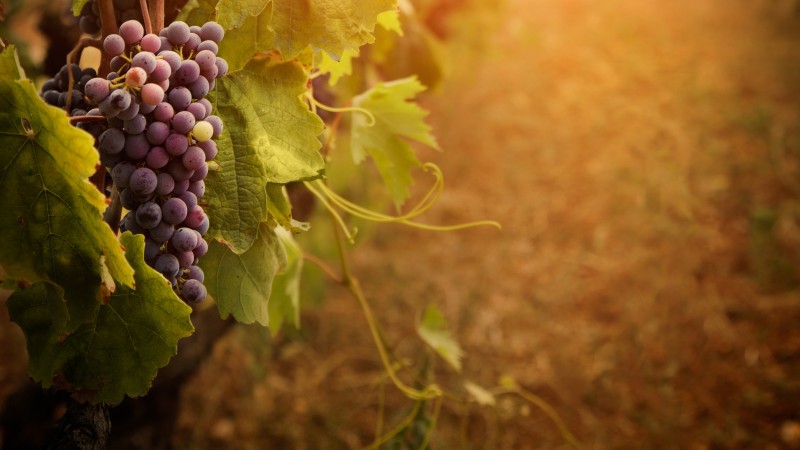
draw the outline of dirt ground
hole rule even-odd
[[[488,218],[500,221],[504,230],[480,229],[440,234],[390,225],[379,227],[352,252],[352,262],[394,351],[418,370],[426,359],[413,329],[420,311],[431,302],[440,306],[467,355],[461,377],[438,362],[436,381],[458,392],[463,378],[491,388],[507,375],[551,405],[585,448],[732,449],[796,448],[800,416],[800,336],[796,331],[800,310],[800,183],[798,163],[800,154],[800,15],[796,2],[587,0],[510,0],[465,9],[450,17],[446,56],[450,73],[444,87],[426,99],[443,153],[421,153],[441,166],[447,178],[446,194],[425,220],[432,223],[453,223]],[[344,290],[330,284],[322,306],[305,310],[303,331],[280,338],[266,349],[256,332],[241,330],[217,347],[213,360],[184,396],[189,411],[212,404],[208,415],[184,414],[177,442],[183,448],[215,448],[234,441],[236,448],[359,448],[373,441],[380,416],[387,431],[411,406],[385,379],[360,310]],[[494,409],[446,401],[433,438],[434,448],[497,449],[570,448],[554,423],[539,408],[515,396],[503,395]]]
[[[420,372],[463,398],[463,379],[491,389],[508,376],[552,407],[585,449],[800,449],[800,167],[800,1],[688,0],[508,0],[463,7],[447,19],[449,34],[444,46],[449,76],[441,88],[424,99],[443,153],[422,150],[421,157],[441,165],[447,181],[443,197],[424,220],[429,223],[454,223],[483,219],[497,219],[504,228],[438,233],[391,225],[374,227],[349,257],[392,350],[409,368],[400,374],[409,383]],[[175,447],[181,449],[360,449],[398,422],[413,404],[387,381],[361,310],[345,290],[329,282],[322,303],[304,308],[302,329],[270,339],[265,330],[241,326],[220,342],[196,379],[186,386]],[[435,449],[571,449],[554,422],[538,407],[517,396],[502,394],[493,408],[446,399],[431,441]],[[420,312],[430,303],[438,305],[467,354],[461,375],[430,359],[414,330]],[[0,382],[20,376],[0,370]],[[422,191],[427,180],[421,173],[417,188]],[[306,286],[317,295],[320,285]]]

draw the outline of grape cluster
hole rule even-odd
[[[48,104],[64,109],[69,105],[69,113],[70,117],[87,116],[96,116],[100,115],[99,109],[91,107],[84,93],[86,83],[97,76],[96,71],[92,68],[81,69],[77,64],[64,65],[54,77],[48,80],[43,84],[40,95]],[[103,122],[87,121],[85,122],[78,122],[77,126],[87,131],[97,139],[107,127]],[[69,86],[69,72],[72,72],[72,87]]]
[[[101,23],[99,15],[99,0],[89,0],[82,9],[79,16],[79,25],[81,30],[86,34],[95,35],[99,33],[101,29]],[[137,0],[113,0],[114,11],[117,24],[123,23],[128,20],[136,20],[141,22],[143,20],[141,11]]]
[[[158,35],[146,34],[140,22],[129,20],[120,25],[118,34],[108,35],[103,43],[103,50],[111,57],[111,71],[106,78],[96,77],[85,83],[84,90],[86,96],[108,120],[108,128],[98,138],[97,147],[119,193],[122,206],[129,211],[122,220],[120,228],[145,236],[145,261],[169,280],[180,297],[188,302],[200,302],[206,297],[202,271],[196,264],[209,248],[203,236],[209,228],[209,221],[200,203],[205,191],[204,179],[209,171],[208,163],[218,153],[214,139],[222,132],[222,120],[212,114],[212,104],[205,98],[217,79],[227,73],[227,63],[215,55],[225,30],[215,22],[209,22],[200,27],[189,27],[185,22],[173,22]]]

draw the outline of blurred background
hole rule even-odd
[[[391,224],[362,228],[360,241],[350,252],[352,268],[375,311],[389,348],[409,367],[401,376],[429,378],[464,397],[463,379],[491,390],[512,378],[539,402],[495,390],[495,405],[446,400],[433,428],[433,406],[424,404],[412,424],[383,448],[411,448],[430,427],[433,449],[560,449],[574,446],[546,409],[551,408],[584,449],[800,449],[800,14],[800,1],[792,0],[500,0],[418,0],[403,67],[415,69],[432,88],[422,99],[443,152],[420,148],[420,159],[437,163],[447,178],[444,195],[423,221],[440,225],[490,218],[503,224],[502,232],[487,227],[440,234]],[[285,329],[275,337],[257,326],[229,326],[214,345],[204,346],[202,363],[181,382],[174,431],[159,438],[177,449],[352,449],[365,447],[408,415],[414,405],[387,380],[361,309],[348,293],[307,262],[300,330]],[[21,417],[20,403],[8,400],[26,386],[24,338],[0,307],[0,401],[5,401],[4,417]],[[466,355],[460,375],[432,355],[415,333],[419,317],[428,304],[437,304]],[[43,15],[22,5],[4,26],[25,44],[27,64],[42,67],[49,46],[58,44],[37,30]],[[305,250],[337,265],[325,211],[316,211],[309,234],[298,237]],[[331,182],[351,198],[371,202],[382,193],[374,173],[355,182],[332,170]],[[154,448],[115,420],[116,448]],[[59,408],[40,409],[41,422],[58,416]],[[430,182],[421,171],[415,188],[422,194]]]

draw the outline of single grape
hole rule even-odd
[[[137,161],[145,158],[150,148],[150,144],[147,140],[145,135],[140,133],[141,134],[127,136],[124,148],[125,154],[132,160]]]
[[[174,109],[171,104],[165,102],[161,102],[154,108],[153,115],[154,119],[160,122],[169,122],[174,115]]]
[[[147,126],[146,137],[149,143],[155,145],[159,145],[164,144],[166,140],[169,135],[170,131],[169,125],[165,123],[161,122],[153,122]]]
[[[186,111],[190,112],[194,117],[196,121],[202,121],[206,114],[206,107],[202,104],[198,102],[192,102],[186,109]]]
[[[164,98],[164,91],[160,85],[152,83],[148,83],[141,87],[140,95],[142,102],[148,105],[158,105]]]
[[[196,122],[192,130],[192,136],[196,141],[201,142],[205,142],[211,140],[214,132],[214,129],[212,124],[204,120]]]
[[[195,125],[196,121],[194,117],[191,112],[186,111],[182,111],[174,115],[172,122],[172,127],[174,131],[182,135],[186,135],[192,130]]]
[[[135,199],[130,189],[126,188],[122,188],[120,191],[120,202],[123,208],[130,210],[134,210],[139,204]]]
[[[217,78],[225,76],[228,72],[229,67],[227,62],[224,58],[217,57],[216,62],[216,63],[218,70]]]
[[[154,194],[162,196],[167,195],[171,193],[175,186],[175,182],[171,175],[167,173],[163,172],[157,175],[157,185]]]
[[[55,106],[59,106],[59,100],[60,94],[58,91],[54,90],[50,90],[45,92],[44,91],[43,98],[48,104]]]
[[[155,105],[151,105],[143,103],[141,103],[140,106],[140,113],[146,115],[152,113],[155,109]]]
[[[204,212],[201,206],[196,205],[189,210],[186,217],[183,222],[187,227],[193,228],[197,228],[203,221],[206,217]]]
[[[146,73],[148,75],[152,73],[156,66],[156,56],[150,52],[142,51],[133,56],[131,60],[132,67],[138,67],[143,69]]]
[[[215,42],[211,40],[204,40],[198,45],[197,49],[198,53],[205,50],[211,51],[215,56],[218,53],[219,49],[218,44]]]
[[[124,131],[131,135],[140,134],[144,132],[147,124],[146,118],[142,114],[138,114],[131,119],[124,121]]]
[[[173,159],[166,167],[166,171],[172,175],[176,182],[187,180],[192,177],[194,171],[185,167],[182,163],[180,159]]]
[[[121,56],[115,56],[113,57],[112,57],[109,64],[110,64],[110,68],[112,72],[120,72],[122,69],[127,63],[127,61]]]
[[[179,251],[175,250],[173,254],[178,258],[179,265],[182,269],[187,268],[192,265],[193,265],[195,257],[194,253],[191,251]]]
[[[218,152],[216,144],[213,140],[202,142],[197,142],[196,145],[202,149],[205,153],[206,161],[210,161],[214,159]]]
[[[178,181],[176,179],[176,184],[174,189],[172,193],[174,196],[178,196],[186,192],[189,186],[190,182],[187,178],[186,180],[182,180]]]
[[[213,109],[212,105],[208,99],[206,98],[199,98],[196,103],[201,104],[205,107],[206,112],[203,117],[204,118],[211,114]]]
[[[184,45],[183,50],[184,54],[188,53],[190,54],[196,52],[197,48],[202,41],[202,40],[198,35],[194,33],[190,33],[189,38]]]
[[[209,168],[207,163],[204,162],[199,168],[195,170],[194,174],[189,179],[190,183],[192,182],[196,182],[204,180],[207,177]],[[204,188],[203,191],[204,193]]]
[[[218,44],[220,43],[223,38],[225,33],[223,27],[218,23],[213,21],[209,21],[202,25],[201,30],[199,34],[203,40],[210,40]]]
[[[196,181],[190,181],[189,188],[188,186],[188,191],[194,193],[198,198],[202,198],[204,194],[205,190],[205,184],[203,180]]]
[[[210,88],[210,84],[207,78],[199,76],[194,82],[190,83],[186,86],[189,90],[193,98],[198,98],[198,99],[206,97],[208,95]]]
[[[179,68],[182,60],[179,54],[171,50],[166,50],[168,51],[163,51],[159,52],[158,57],[167,62],[169,65],[173,73]]]
[[[155,242],[160,244],[168,241],[172,236],[174,232],[174,225],[168,223],[162,220],[158,225],[153,228],[149,230],[149,235],[151,239]]]
[[[173,197],[166,200],[162,205],[162,219],[169,224],[176,225],[184,221],[188,212],[187,206],[181,198]]]
[[[196,280],[202,283],[204,280],[204,273],[200,267],[195,265],[191,265],[186,270],[185,268],[183,277],[187,280]]]
[[[131,174],[129,187],[134,195],[139,195],[144,196],[153,193],[157,185],[157,176],[150,168],[142,167],[137,169]]]
[[[210,224],[210,222],[208,216],[205,216],[203,220],[199,226],[195,229],[202,235],[205,235],[209,228]]]
[[[193,252],[197,258],[204,256],[207,253],[208,249],[208,244],[206,240],[202,238],[198,240],[198,244],[197,246],[193,251]]]
[[[183,85],[187,85],[195,81],[200,75],[200,68],[197,62],[193,60],[185,60],[181,62],[179,67],[175,73],[175,80],[178,84]]]
[[[186,280],[181,288],[181,298],[190,303],[198,303],[203,301],[207,296],[207,288],[199,281],[194,279]]]
[[[159,36],[160,44],[159,50],[158,51],[159,53],[165,51],[171,51],[173,47],[171,43],[169,41],[165,36]]]
[[[136,211],[136,221],[141,227],[148,230],[153,228],[161,222],[161,210],[160,206],[153,202],[146,202],[139,206]]]
[[[195,56],[195,60],[201,71],[205,71],[210,70],[210,68],[216,65],[216,54],[209,50],[203,50],[198,52]]]
[[[156,35],[151,33],[144,36],[143,37],[140,42],[140,46],[143,52],[147,52],[154,53],[158,52],[161,47],[161,42],[160,37]]]
[[[192,193],[188,191],[187,191],[177,196],[182,200],[183,200],[187,208],[190,209],[197,205],[198,204],[197,199],[197,197]]]
[[[159,272],[167,278],[174,278],[178,273],[180,268],[178,260],[174,255],[168,254],[163,254],[156,259],[153,268]]]
[[[99,78],[93,78],[88,81],[84,87],[84,92],[91,102],[96,104],[105,99],[110,93],[110,83],[107,79]]]
[[[186,136],[181,134],[173,133],[168,136],[165,142],[164,146],[166,150],[170,155],[177,156],[181,155],[187,150],[188,146],[188,140]]]
[[[122,161],[114,166],[111,172],[111,176],[114,183],[118,189],[123,189],[128,187],[131,175],[137,169],[135,165],[127,161]],[[112,130],[119,131],[115,129],[109,129],[110,132]]]
[[[126,139],[124,133],[120,130],[116,128],[109,128],[101,134],[98,140],[98,148],[103,152],[112,155],[120,153],[124,147]]]
[[[156,59],[156,67],[150,75],[149,80],[152,82],[157,83],[167,81],[172,73],[172,69],[167,61],[163,59]]]
[[[126,109],[130,106],[132,100],[130,94],[126,91],[122,89],[117,89],[111,92],[107,98],[110,102],[112,106],[117,112],[122,111]]]
[[[141,226],[136,219],[136,215],[135,211],[130,211],[123,218],[121,222],[121,226],[126,230],[131,232],[135,234],[145,234],[146,229]]]
[[[166,36],[173,45],[182,45],[186,43],[189,39],[190,31],[189,26],[185,22],[179,21],[175,21],[170,24],[167,28],[167,32]]]
[[[140,87],[144,85],[147,79],[147,72],[140,67],[131,67],[126,74],[125,83],[128,87],[136,88]]]
[[[161,244],[152,239],[147,238],[149,239],[145,239],[144,258],[149,265],[153,265],[150,263],[154,262],[155,258],[159,256],[161,249],[160,250]],[[149,231],[152,233],[152,230]]]
[[[193,229],[182,227],[174,231],[170,241],[172,247],[178,251],[183,252],[192,251],[197,245],[197,237]]]
[[[201,71],[201,76],[206,79],[209,83],[209,89],[211,86],[211,82],[216,78],[217,78],[219,70],[217,66],[215,65],[210,68],[210,69],[205,71]]]
[[[149,168],[154,169],[159,169],[164,167],[169,162],[170,156],[162,146],[151,147],[146,157],[146,164]]]
[[[187,88],[179,86],[171,89],[167,95],[168,101],[173,107],[175,111],[184,111],[188,106],[191,102],[192,98],[191,93]]]
[[[120,55],[125,51],[126,44],[124,40],[120,35],[116,34],[110,34],[103,40],[103,48],[106,54],[113,57]]]
[[[202,149],[196,146],[190,146],[182,156],[181,160],[184,166],[191,171],[195,171],[199,169],[205,162],[205,154]]]
[[[143,38],[144,34],[144,29],[141,23],[135,20],[128,20],[120,25],[119,30],[119,34],[123,39],[126,44],[130,45],[134,43],[138,42]]]

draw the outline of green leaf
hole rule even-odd
[[[310,224],[292,219],[292,207],[283,184],[267,183],[268,209],[270,216],[276,220],[280,225],[293,233],[298,233],[310,230]]]
[[[378,15],[377,20],[379,25],[384,29],[388,31],[394,31],[398,36],[403,36],[403,29],[400,20],[400,15],[398,10],[393,10],[389,11],[385,11]]]
[[[271,0],[219,0],[216,6],[216,20],[224,29],[229,30],[241,27],[247,18],[257,16],[263,12],[271,2]]]
[[[291,62],[270,65],[265,61],[251,61],[246,68],[219,80],[212,98],[218,115],[224,120],[225,127],[218,141],[219,152],[216,159],[221,169],[208,174],[206,199],[211,223],[210,236],[224,240],[236,254],[246,251],[253,243],[260,223],[267,219],[268,209],[266,183],[284,184],[292,181],[318,178],[324,167],[324,162],[319,152],[320,144],[317,138],[323,127],[321,120],[298,98],[305,90],[306,74],[299,64]]]
[[[241,254],[234,253],[230,248],[217,242],[210,242],[208,253],[201,259],[200,264],[205,274],[205,284],[210,294],[216,302],[221,316],[225,318],[232,314],[237,321],[248,324],[256,322],[264,326],[269,326],[269,316],[268,305],[274,277],[286,266],[286,254],[274,230],[265,223],[259,227],[257,239],[247,251]]]
[[[273,281],[271,295],[268,306],[269,314],[269,327],[272,334],[276,335],[286,321],[297,329],[300,325],[300,283],[303,266],[303,253],[299,245],[294,239],[291,233],[278,226],[275,230],[283,246],[287,258],[286,269],[275,277]]]
[[[336,85],[343,76],[352,75],[352,59],[359,57],[359,50],[346,49],[343,53],[341,57],[338,61],[333,59],[327,52],[318,52],[318,60],[317,67],[321,73],[329,73],[328,85],[332,86]]]
[[[228,63],[231,72],[244,68],[257,52],[268,52],[274,49],[274,32],[269,28],[272,18],[272,7],[265,7],[259,15],[246,17],[240,27],[226,31],[226,35],[220,44],[219,56],[224,58]]]
[[[14,49],[8,49],[0,55],[0,193],[0,229],[3,233],[4,245],[0,246],[0,263],[11,277],[31,283],[42,280],[52,281],[64,288],[67,302],[83,302],[91,310],[102,301],[101,278],[106,269],[118,283],[131,287],[134,281],[133,272],[115,235],[102,219],[101,213],[106,207],[104,196],[87,180],[95,171],[99,159],[90,134],[70,125],[65,111],[47,105],[38,97],[31,81],[26,79],[17,79]]]
[[[127,247],[126,257],[135,270],[136,291],[122,286],[97,310],[93,322],[81,325],[75,332],[65,334],[63,325],[68,315],[61,304],[57,287],[49,283],[40,282],[12,294],[7,303],[11,318],[25,330],[30,361],[29,370],[31,376],[45,387],[55,385],[94,402],[119,403],[125,395],[133,397],[145,394],[149,389],[158,369],[164,366],[177,351],[177,341],[193,332],[190,316],[191,309],[175,295],[168,281],[160,274],[145,264],[143,259],[144,237],[125,232],[119,240]]]
[[[79,16],[82,10],[85,5],[90,0],[73,0],[72,8],[72,12],[75,17]]]
[[[353,105],[369,111],[376,121],[372,125],[369,117],[362,113],[355,113],[352,120],[351,131],[351,149],[354,161],[358,163],[362,162],[367,154],[371,156],[389,190],[390,194],[397,205],[401,205],[409,195],[409,187],[413,182],[412,169],[421,166],[410,146],[404,139],[411,139],[438,149],[438,145],[430,132],[430,128],[423,120],[427,113],[416,104],[407,101],[426,89],[413,77],[380,84],[353,99]]]
[[[270,25],[275,34],[275,45],[281,52],[285,59],[293,58],[302,52],[308,46],[328,52],[337,60],[346,49],[355,50],[364,44],[374,42],[373,32],[377,21],[377,16],[382,12],[395,9],[395,0],[308,0],[301,2],[293,0],[273,0],[273,17]]]
[[[216,0],[189,0],[181,9],[175,20],[183,21],[191,25],[201,25],[206,22],[216,20],[216,11],[215,9],[217,2]]]
[[[443,316],[434,305],[430,305],[426,310],[418,327],[417,331],[421,338],[430,346],[456,370],[460,372],[461,368],[461,363],[464,353],[457,342],[453,338],[447,328],[447,324]]]

